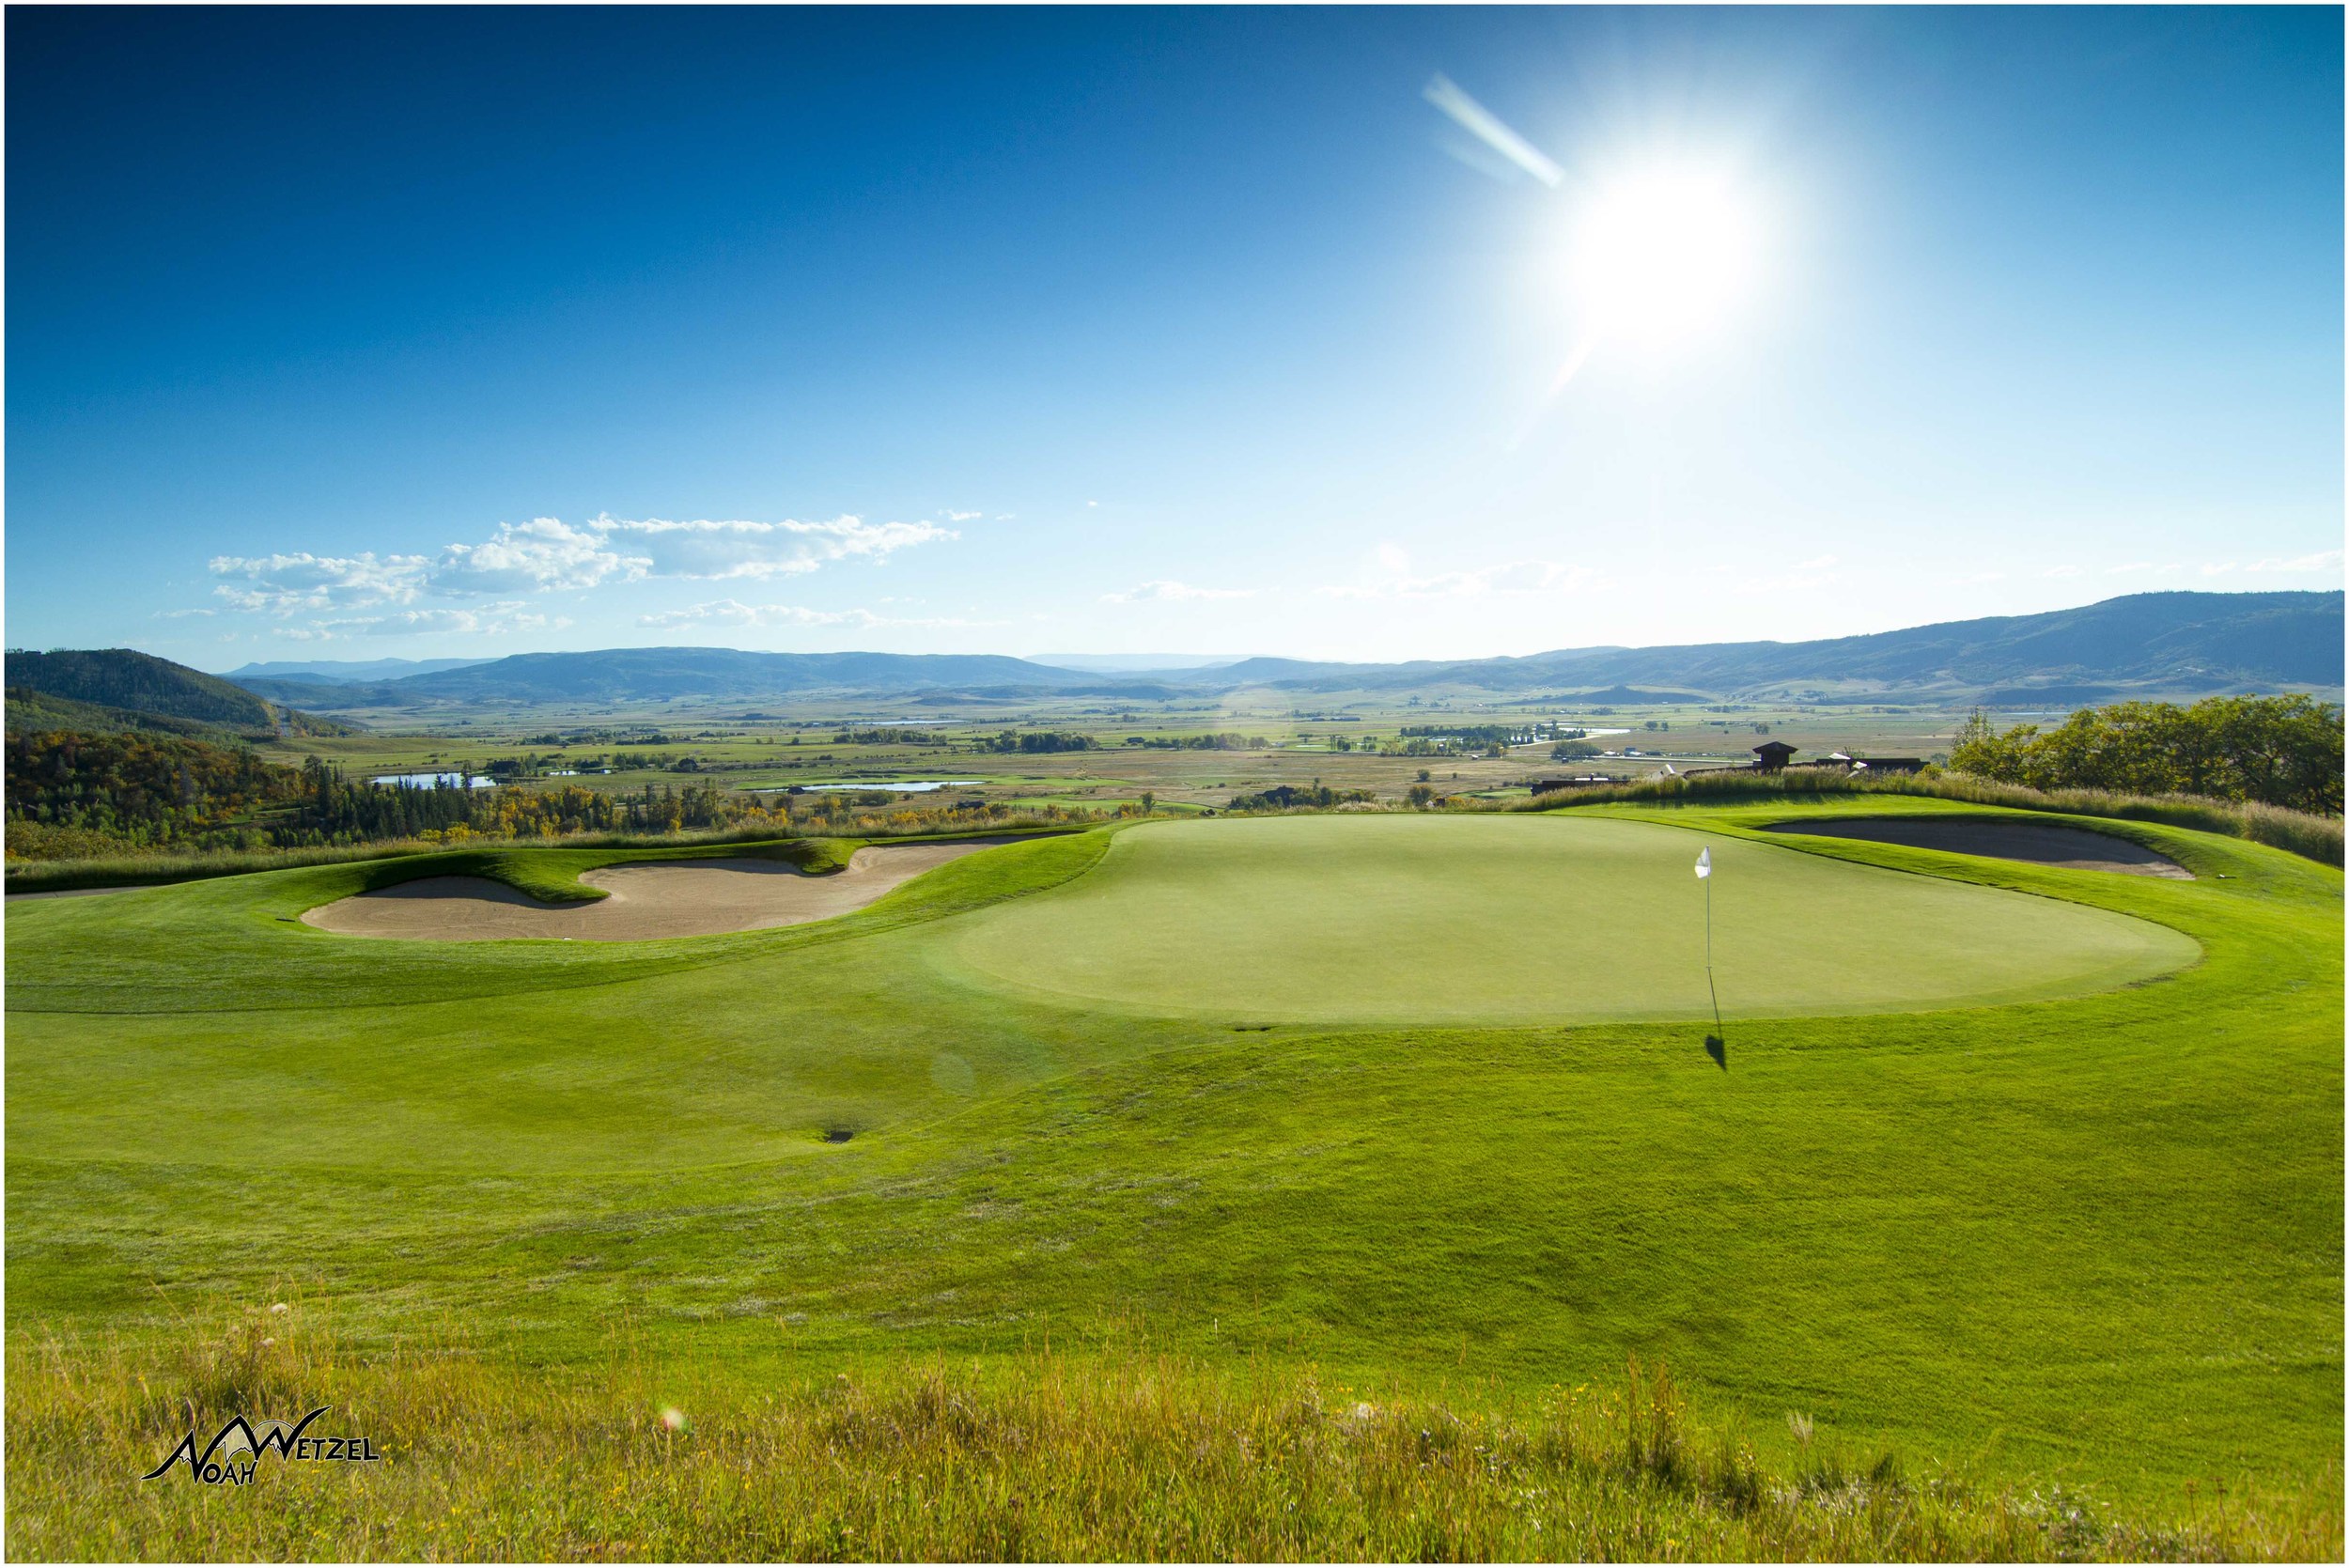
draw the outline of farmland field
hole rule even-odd
[[[2180,1519],[2214,1485],[2330,1497],[2338,1550],[2341,1387],[2341,874],[2267,847],[2178,830],[2091,822],[2179,861],[2193,881],[2117,876],[1762,830],[1840,813],[1994,815],[1924,800],[1463,816],[1375,814],[1142,823],[995,847],[941,867],[857,913],[806,926],[641,944],[366,942],[309,929],[298,915],[391,876],[380,864],[328,866],[9,907],[9,1373],[87,1360],[165,1367],[183,1330],[288,1299],[362,1356],[424,1337],[554,1386],[601,1367],[721,1402],[910,1355],[943,1355],[1015,1382],[1042,1345],[1143,1346],[1240,1377],[1317,1374],[1377,1399],[1526,1400],[1657,1362],[1775,1463],[1795,1463],[1794,1411],[1842,1444],[1997,1484],[2067,1485]],[[18,1552],[98,1549],[54,1533],[125,1452],[31,1445],[11,1403],[8,1535]],[[1728,1072],[1704,1056],[1701,845],[1710,846]],[[543,882],[642,852],[509,851]],[[119,1430],[167,1444],[172,1417],[145,1406]]]

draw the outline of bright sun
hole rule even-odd
[[[1757,244],[1751,212],[1727,180],[1704,170],[1662,165],[1641,171],[1599,188],[1577,217],[1571,256],[1571,284],[1595,335],[1659,352],[1682,346],[1719,322],[1747,290],[1756,267]]]

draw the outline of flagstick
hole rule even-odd
[[[1725,1028],[1722,1024],[1718,1002],[1718,994],[1714,980],[1712,940],[1711,882],[1709,875],[1705,879],[1706,937],[1706,968],[1708,983],[1708,991],[1716,1017],[1716,1034],[1725,1037]]]

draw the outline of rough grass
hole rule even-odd
[[[2155,823],[2247,839],[2339,867],[2343,863],[2343,821],[2255,802],[2232,802],[2190,796],[2138,796],[2095,789],[2041,790],[1960,775],[1861,777],[1837,769],[1794,768],[1773,773],[1729,770],[1646,780],[1611,787],[1596,786],[1465,808],[1545,812],[1594,804],[1723,804],[1758,800],[1885,796],[1927,798],[2015,809]]]
[[[1483,1380],[1392,1395],[1291,1364],[1221,1363],[1128,1350],[1050,1351],[973,1362],[937,1357],[846,1359],[749,1381],[650,1360],[635,1336],[614,1333],[592,1369],[557,1375],[439,1344],[361,1353],[335,1343],[302,1305],[183,1326],[164,1358],[21,1336],[10,1342],[8,1451],[40,1461],[9,1468],[6,1546],[16,1560],[2326,1560],[2342,1550],[2339,1488],[2221,1489],[2160,1514],[2077,1488],[1990,1486],[1819,1434],[1804,1412],[1783,1414],[1797,1445],[1785,1465],[1766,1463],[1736,1424],[1701,1420],[1663,1367],[1632,1362],[1602,1384],[1511,1390]],[[181,1469],[139,1482],[185,1434],[205,1444],[227,1415],[296,1417],[330,1404],[314,1432],[368,1437],[383,1460],[357,1466],[259,1457],[249,1487],[199,1486]]]

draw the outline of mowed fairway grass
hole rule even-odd
[[[1061,1000],[1153,1013],[1316,1023],[1508,1022],[1708,1017],[1705,886],[1692,874],[1699,846],[1713,852],[1716,975],[1730,1007],[1742,1017],[1849,1014],[2031,1001],[2110,988],[2184,967],[2201,955],[2192,939],[2167,927],[2108,910],[1631,821],[1540,815],[1286,816],[1153,826],[1119,833],[1097,871],[1047,895],[1001,905],[967,922],[949,951],[976,974]]]
[[[381,873],[332,866],[8,908],[8,1281],[11,1388],[48,1353],[166,1365],[182,1327],[290,1297],[360,1347],[423,1336],[575,1378],[624,1353],[649,1379],[755,1389],[933,1351],[1012,1370],[1045,1344],[1145,1345],[1220,1366],[1305,1368],[1373,1397],[1530,1398],[1662,1359],[1704,1412],[1744,1422],[1766,1455],[1791,1456],[1785,1412],[1809,1413],[1828,1440],[1990,1482],[2061,1483],[2179,1513],[2188,1483],[2339,1491],[2342,1398],[2342,877],[2271,848],[2180,831],[2105,823],[2196,872],[2183,883],[1758,831],[1788,817],[1962,810],[1922,800],[1816,806],[1159,822],[972,854],[840,921],[631,947],[335,939],[291,919]],[[10,1543],[62,1506],[64,1452],[22,1431],[10,1394]],[[1728,1073],[1703,1053],[1703,845],[1711,846]]]

